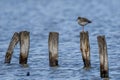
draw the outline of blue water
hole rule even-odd
[[[109,63],[109,72],[110,80],[119,80],[120,78],[120,63],[116,63],[120,61],[120,8],[120,0],[0,0],[0,80],[101,80],[100,76],[99,67],[99,57],[97,40],[97,36],[100,35],[105,35],[106,37],[108,51]],[[4,64],[4,57],[6,53],[10,41],[15,31],[16,32],[25,31],[25,30],[30,32],[30,50],[28,62],[29,66],[28,68],[23,68],[18,64],[19,62],[19,45],[15,46],[14,53],[12,59],[11,64]],[[79,44],[80,39],[79,34],[82,29],[77,23],[76,20],[78,16],[86,17],[94,22],[90,24],[85,27],[85,30],[90,32],[89,33],[91,52],[91,61],[92,67],[91,69],[87,71],[83,69],[83,63],[80,51],[80,42]],[[48,36],[49,32],[59,32],[59,67],[57,67],[53,68],[49,67],[48,48]],[[27,72],[30,72],[30,76],[26,76]]]

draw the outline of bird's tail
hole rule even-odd
[[[92,21],[88,21],[88,23],[92,23]]]

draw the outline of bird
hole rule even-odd
[[[77,20],[78,24],[82,26],[83,28],[83,33],[84,31],[84,26],[90,23],[92,23],[92,21],[91,21],[86,18],[82,17],[78,17]]]

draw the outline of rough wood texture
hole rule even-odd
[[[16,32],[15,32],[12,38],[7,51],[6,54],[5,59],[5,63],[10,63],[12,56],[15,45],[18,43],[19,39],[19,34]]]
[[[19,63],[22,64],[27,64],[27,62],[29,51],[30,39],[29,32],[25,31],[23,31],[19,33],[20,35],[20,56]]]
[[[97,37],[98,41],[99,52],[100,58],[100,74],[102,78],[108,78],[109,77],[108,66],[108,57],[107,50],[107,46],[105,38],[105,36],[99,36]]]
[[[104,78],[101,80],[111,80],[108,78]]]
[[[49,41],[48,39],[49,47],[49,64],[51,67],[56,66],[58,66],[58,45],[59,33],[55,32],[50,32],[49,35]]]
[[[90,49],[89,38],[88,31],[86,32],[80,32],[80,49],[81,51],[84,64],[84,68],[87,69],[89,69],[91,67],[90,58]]]

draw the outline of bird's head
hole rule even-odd
[[[81,17],[78,17],[77,20],[81,19]]]

